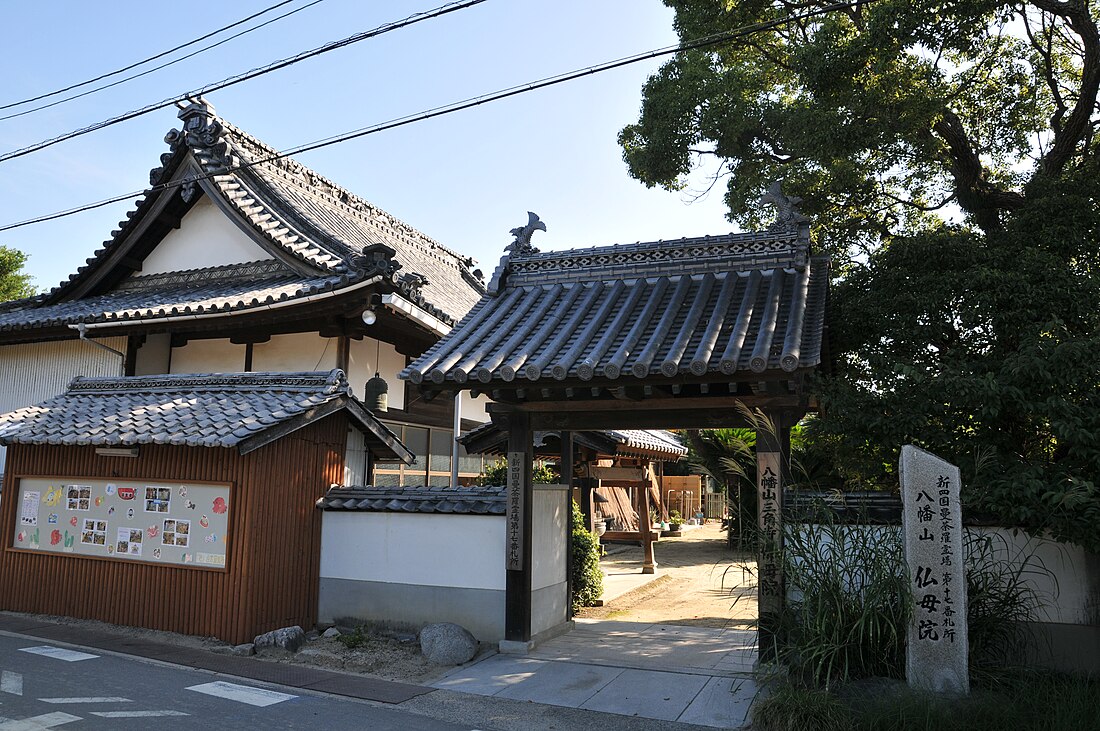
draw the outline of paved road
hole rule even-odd
[[[356,729],[418,731],[472,731],[470,727],[354,700],[320,695],[191,669],[45,643],[36,638],[0,633],[0,731],[34,731],[59,727],[62,731],[148,729]]]

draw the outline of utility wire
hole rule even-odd
[[[166,56],[200,42],[261,16],[290,3],[296,0],[284,0],[276,4],[240,20],[170,49],[124,67],[60,89],[33,97],[0,105],[0,110],[3,110],[37,101],[76,89],[128,71]]]
[[[0,116],[0,121],[8,120],[60,105],[122,84],[153,73],[186,60],[210,50],[318,4],[325,0],[314,0],[308,4],[283,14],[209,45],[196,50],[179,58],[167,62],[146,70],[121,79],[56,101],[4,116]],[[285,0],[289,2],[294,0]]]
[[[491,102],[548,87],[651,59],[684,51],[708,47],[835,11],[852,7],[856,4],[864,5],[878,0],[856,0],[856,3],[842,2],[783,18],[750,25],[676,45],[645,52],[460,101],[421,112],[305,144],[222,171],[154,185],[148,188],[73,208],[10,224],[0,226],[0,232],[57,219],[194,182],[248,169],[258,165],[330,146],[391,129],[449,114]]]
[[[463,0],[449,3],[432,10],[413,14],[400,21],[395,21],[321,46],[249,71],[201,87],[85,127],[26,147],[0,154],[0,162],[18,158],[63,142],[146,114],[172,105],[179,101],[226,88],[295,64],[313,57],[427,20],[480,4],[487,0]]]

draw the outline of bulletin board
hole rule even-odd
[[[208,568],[225,569],[228,550],[231,484],[191,483],[183,484],[164,481],[123,481],[82,478],[20,477],[15,498],[18,502],[12,548],[33,551]]]

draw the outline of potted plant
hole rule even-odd
[[[683,521],[681,513],[677,510],[674,509],[669,511],[669,533],[678,535],[681,530]]]

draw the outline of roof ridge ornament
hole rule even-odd
[[[199,97],[185,102],[176,102],[181,107],[178,116],[183,122],[183,131],[173,128],[165,135],[164,140],[172,151],[161,156],[162,166],[150,171],[150,184],[155,185],[160,182],[172,157],[182,148],[186,148],[203,152],[199,161],[204,173],[224,173],[233,167],[228,151],[228,145],[220,140],[225,130],[212,105]]]
[[[528,211],[529,220],[525,226],[513,228],[509,232],[516,238],[505,250],[511,254],[519,256],[539,253],[539,250],[531,245],[531,241],[534,231],[539,230],[546,232],[547,228],[536,213]]]
[[[808,224],[809,218],[800,212],[799,207],[803,201],[801,197],[785,195],[782,190],[781,181],[773,181],[765,194],[761,199],[761,204],[772,205],[777,209],[777,220],[768,227],[769,232],[791,228],[800,228]]]
[[[514,228],[509,231],[515,238],[513,242],[506,247],[503,255],[486,288],[486,294],[494,296],[503,288],[504,278],[510,259],[515,256],[522,257],[539,253],[539,250],[530,244],[534,231],[539,230],[546,232],[547,228],[536,213],[528,211],[528,223],[524,226]]]

